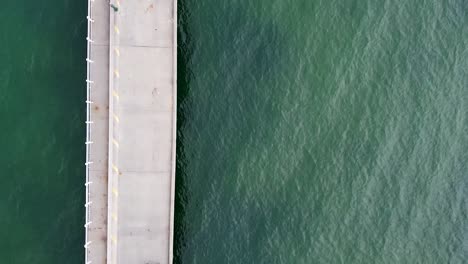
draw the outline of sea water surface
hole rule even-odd
[[[176,237],[176,263],[186,264],[253,263],[468,263],[468,4],[461,0],[434,1],[334,0],[181,0],[179,4],[179,84]]]
[[[86,1],[56,0],[33,1],[19,0],[1,0],[0,5],[0,203],[0,264],[47,264],[84,263],[84,183],[85,141],[86,51]]]

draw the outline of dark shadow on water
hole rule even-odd
[[[184,226],[185,218],[184,209],[185,201],[187,198],[185,194],[186,190],[185,181],[185,159],[183,142],[184,134],[180,132],[185,123],[186,119],[184,112],[179,110],[180,107],[184,105],[190,88],[189,86],[191,75],[188,65],[191,53],[191,41],[188,28],[187,19],[189,15],[185,1],[178,1],[178,26],[177,35],[178,41],[177,50],[178,54],[177,61],[177,121],[176,162],[176,186],[175,201],[174,224],[174,263],[180,263],[181,250],[184,248]]]
[[[274,136],[275,130],[270,128],[280,122],[282,95],[287,88],[277,83],[278,77],[286,70],[285,66],[288,59],[287,39],[273,19],[262,19],[254,14],[254,10],[245,10],[239,6],[211,6],[211,12],[201,19],[199,10],[193,11],[193,7],[198,4],[194,1],[179,1],[178,6],[179,21],[178,34],[178,70],[177,147],[174,240],[174,264],[191,263],[190,258],[197,255],[202,263],[222,263],[226,258],[225,254],[230,243],[243,253],[239,255],[236,263],[249,263],[260,259],[254,249],[261,244],[239,243],[250,234],[230,224],[233,218],[245,215],[249,218],[249,226],[254,229],[258,224],[253,216],[263,213],[253,200],[244,200],[246,189],[236,190],[234,186],[239,177],[238,168],[244,157],[247,146],[252,144],[261,149],[269,147],[269,140]],[[210,229],[213,236],[201,238],[205,230],[200,230],[200,212],[204,213],[201,204],[207,205],[217,213],[217,218],[210,219]],[[219,202],[227,207],[220,208],[210,202],[210,195],[220,196]],[[224,235],[238,233],[238,240],[227,243]],[[266,232],[258,235],[260,240],[265,240]],[[200,24],[208,26],[201,33]],[[208,190],[207,185],[214,188]],[[207,258],[212,262],[204,262]],[[203,93],[202,100],[199,93]],[[229,201],[236,201],[233,205]]]

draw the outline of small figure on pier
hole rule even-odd
[[[118,10],[118,7],[111,3],[110,6],[114,11],[115,12],[119,11]]]

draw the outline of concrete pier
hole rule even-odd
[[[89,99],[93,102],[89,110],[93,122],[90,126],[92,143],[87,160],[93,163],[88,166],[89,181],[93,182],[87,190],[88,199],[92,202],[87,208],[87,221],[91,223],[87,226],[86,263],[127,263],[168,264],[172,262],[174,190],[175,180],[176,106],[176,67],[177,54],[176,27],[177,15],[176,0],[139,0],[135,1],[117,0],[95,0],[90,2],[91,33],[89,47],[92,64],[88,63],[89,74],[92,82]]]
[[[87,184],[87,203],[91,202],[86,209],[87,213],[86,226],[86,264],[90,263],[106,263],[107,239],[107,221],[108,209],[107,205],[108,181],[108,156],[109,94],[109,18],[109,4],[103,0],[95,0],[89,2],[88,27],[88,79],[87,83],[88,89],[88,96],[86,104],[88,108],[88,121],[93,123],[87,123],[89,141],[94,142],[88,145],[87,162],[86,166],[88,175]]]

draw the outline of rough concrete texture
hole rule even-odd
[[[89,64],[90,78],[92,82],[90,89],[90,99],[93,103],[90,108],[90,120],[94,122],[90,126],[91,141],[94,143],[90,145],[89,154],[89,161],[94,162],[89,167],[89,181],[93,183],[89,185],[89,200],[93,203],[89,205],[89,215],[91,223],[88,228],[88,241],[92,241],[87,249],[88,263],[99,264],[106,264],[107,233],[107,219],[108,211],[107,207],[108,177],[108,136],[109,80],[109,7],[107,1],[100,0],[90,1],[91,18],[95,21],[91,25],[90,39],[94,42],[90,43],[89,57],[94,62]]]
[[[118,7],[118,11],[111,10],[110,18],[109,107],[109,183],[108,214],[109,219],[108,234],[108,263],[165,264],[172,262],[172,229],[175,161],[176,87],[176,48],[175,23],[176,19],[175,0],[122,0],[110,2]]]

